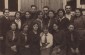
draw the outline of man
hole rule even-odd
[[[3,54],[5,53],[5,39],[6,41],[5,37],[7,32],[10,28],[10,21],[9,14],[9,10],[7,9],[5,9],[3,13],[4,15],[1,17],[0,22],[0,41],[2,41],[1,47],[0,47]]]
[[[71,10],[71,6],[70,5],[66,5],[65,7],[66,15],[65,14],[66,18],[68,18],[70,22],[72,18]]]
[[[38,15],[37,6],[35,5],[31,5],[31,18],[35,20],[36,18],[37,20],[37,13]]]

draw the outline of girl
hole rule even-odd
[[[20,34],[20,36],[19,40],[20,38],[19,43],[20,43],[19,48],[20,55],[29,55],[27,54],[31,55],[29,53],[29,43],[28,30],[28,26],[29,25],[25,24],[22,26],[22,30]]]
[[[59,29],[62,30],[66,30],[70,22],[69,22],[68,18],[65,17],[65,13],[64,9],[60,9],[57,11],[57,17],[58,15],[57,19],[57,22],[59,26]]]
[[[51,49],[51,55],[57,55],[57,54],[61,55],[65,55],[66,53],[65,49],[66,50],[65,46],[66,48],[65,42],[66,44],[66,39],[65,32],[63,30],[59,30],[59,27],[57,23],[56,22],[52,24],[52,26],[51,30],[52,28],[51,32],[53,35],[53,45]]]
[[[17,47],[19,43],[18,39],[19,41],[19,32],[17,30],[17,24],[13,22],[10,26],[12,28],[7,32],[6,37],[6,55],[16,55],[18,51],[17,48]]]
[[[29,46],[30,48],[31,55],[40,55],[40,28],[38,24],[34,22],[33,22],[31,26],[31,29],[29,33],[30,41],[29,39],[30,43],[29,45],[31,46]]]

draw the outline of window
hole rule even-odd
[[[3,4],[5,4],[4,1],[5,0],[0,0],[0,11],[3,11],[5,7],[5,5]]]
[[[9,11],[18,11],[18,0],[8,0],[8,7]]]

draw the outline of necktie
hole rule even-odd
[[[74,41],[72,32],[71,35],[71,40]]]
[[[13,36],[12,40],[16,39],[15,38],[15,31],[13,31]]]
[[[47,34],[45,34],[45,43],[47,43]]]

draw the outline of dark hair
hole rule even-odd
[[[37,6],[35,5],[31,5],[31,8],[34,7],[37,9]]]
[[[70,5],[66,5],[65,8],[65,10],[67,6],[68,6],[72,7]]]
[[[17,11],[14,16],[16,17],[16,14],[19,13],[21,18],[21,12],[19,11]]]
[[[38,11],[38,15],[40,15],[40,13],[44,14],[43,13],[42,11]]]
[[[58,9],[57,14],[58,15],[60,10],[61,12],[62,10],[64,16],[65,14],[65,13],[64,9]]]
[[[42,7],[44,8],[48,8],[49,10],[49,7],[47,6]]]
[[[11,22],[10,26],[13,24],[17,25],[16,26],[16,30],[18,30],[18,26],[15,22]],[[10,28],[11,30],[11,27]]]
[[[39,24],[35,21],[33,22],[32,22],[29,28],[30,28],[30,31],[34,30],[33,29],[33,27],[36,23],[38,26],[38,30],[36,31],[41,31],[41,28]]]
[[[76,8],[75,11],[78,10],[79,10],[81,14],[80,17],[82,14],[82,9],[80,8]]]
[[[22,31],[27,24],[29,29],[29,25],[26,23],[25,22],[22,26],[22,27],[21,29]]]
[[[49,10],[48,14],[49,16],[49,12],[52,12],[54,14],[54,18],[56,14],[55,15],[55,11],[51,10]]]
[[[9,9],[5,9],[3,11],[3,15],[5,12],[5,10],[8,10],[9,12]]]

